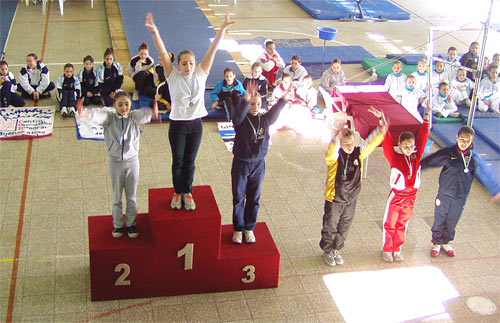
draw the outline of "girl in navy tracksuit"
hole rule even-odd
[[[487,166],[477,153],[473,151],[474,130],[470,127],[464,126],[458,132],[456,145],[442,149],[424,158],[421,162],[422,169],[433,167],[442,167],[439,179],[439,188],[435,203],[434,222],[432,229],[432,240],[431,257],[437,257],[442,249],[451,257],[455,256],[455,251],[449,243],[454,239],[455,233],[455,229],[460,218],[475,175],[479,177],[486,188],[496,201],[500,201],[500,185],[497,175]]]
[[[233,113],[234,107],[239,100],[241,96],[246,94],[246,91],[240,81],[236,79],[236,74],[232,68],[226,68],[224,71],[224,80],[218,82],[211,94],[212,105],[212,109],[221,108],[226,109],[227,119],[230,120]]]
[[[77,77],[80,83],[81,87],[81,98],[83,98],[83,105],[86,106],[90,104],[98,105],[102,105],[102,99],[99,93],[99,89],[96,70],[95,72],[94,67],[94,58],[88,54],[83,60],[84,68],[79,72]]]
[[[231,170],[233,201],[233,222],[234,232],[232,242],[238,244],[242,243],[243,231],[246,243],[255,243],[255,238],[253,231],[256,225],[262,184],[265,174],[265,158],[269,145],[269,128],[278,118],[280,112],[287,103],[289,92],[264,114],[259,114],[262,103],[261,98],[257,91],[257,85],[253,82],[249,82],[247,89],[247,93],[236,106],[232,120],[236,134],[234,142],[233,153],[234,157]]]
[[[22,97],[16,93],[15,93],[17,85],[14,75],[9,70],[8,63],[5,61],[0,61],[0,107],[7,107],[11,106],[18,107],[24,107],[25,103]]]
[[[109,48],[105,51],[103,64],[99,66],[97,72],[98,82],[100,89],[101,95],[104,101],[105,106],[109,107],[113,106],[115,93],[120,91],[123,83],[124,78],[123,73],[123,68],[121,64],[115,60],[113,49]]]

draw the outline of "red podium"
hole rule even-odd
[[[254,232],[258,243],[237,245],[232,244],[232,225],[221,225],[221,215],[210,186],[199,186],[194,188],[193,194],[197,203],[196,211],[174,210],[170,209],[170,199],[173,194],[173,189],[149,189],[149,214],[138,214],[137,225],[140,236],[136,239],[131,239],[125,234],[121,239],[114,239],[111,234],[112,228],[112,216],[92,216],[88,218],[89,228],[91,295],[92,301],[134,298],[140,298],[175,295],[277,287],[279,279],[280,253],[266,224],[262,222],[257,224]]]

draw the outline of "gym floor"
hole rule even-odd
[[[446,283],[455,289],[458,296],[442,300],[443,310],[422,309],[422,315],[397,316],[398,320],[462,322],[498,322],[500,302],[500,206],[490,203],[491,198],[479,181],[474,183],[454,240],[457,256],[453,258],[442,255],[434,260],[429,257],[432,221],[439,169],[425,171],[414,214],[407,232],[403,264],[387,264],[381,259],[382,223],[389,186],[389,167],[380,147],[370,157],[368,171],[358,202],[356,216],[344,249],[345,265],[332,268],[324,264],[319,244],[323,210],[326,169],[324,158],[327,146],[318,139],[305,138],[287,130],[276,133],[267,160],[267,174],[264,182],[259,220],[267,222],[282,255],[279,287],[274,289],[99,302],[91,302],[90,297],[87,216],[111,214],[112,189],[108,173],[108,156],[103,142],[76,140],[74,120],[61,118],[57,113],[52,136],[44,139],[0,141],[0,317],[15,321],[57,322],[88,321],[179,321],[343,322],[354,311],[363,312],[370,302],[385,299],[385,307],[368,315],[366,321],[385,322],[400,305],[391,305],[403,296],[397,286],[407,287],[413,295],[412,308],[433,297],[444,283],[440,281],[416,296],[407,281],[398,280],[377,291],[367,285],[360,291],[373,299],[357,297],[346,303],[347,291],[339,286],[333,297],[326,283],[330,274],[369,273],[376,279],[383,270],[400,270],[418,268],[438,269]],[[477,18],[474,11],[480,7],[464,1],[399,0],[393,1],[412,13],[410,21],[368,22],[315,21],[290,0],[267,1],[259,0],[228,1],[207,0],[203,5],[213,9],[216,17],[222,17],[227,7],[234,13],[234,25],[229,36],[237,40],[259,37],[272,38],[308,38],[302,34],[315,35],[317,25],[338,28],[336,41],[350,45],[361,45],[377,57],[425,47],[430,26],[467,24]],[[35,52],[48,65],[53,82],[63,73],[63,64],[70,62],[80,71],[82,58],[89,53],[101,62],[104,49],[111,46],[111,38],[103,0],[95,0],[93,10],[89,1],[65,1],[64,16],[60,16],[57,1],[50,2],[47,16],[42,15],[41,4],[26,6],[23,0],[19,5],[7,44],[5,58],[16,78],[27,53]],[[232,154],[227,151],[214,122],[205,122],[203,139],[197,160],[195,185],[211,185],[222,213],[223,225],[232,223],[232,199],[230,177]],[[149,188],[172,186],[170,149],[167,136],[168,123],[146,125],[141,140],[140,162],[141,170],[137,198],[140,212],[147,212]],[[470,42],[478,39],[478,32],[457,32],[438,38],[436,52],[444,53],[449,46],[455,46],[464,54]],[[350,81],[363,81],[371,77],[357,64],[343,66]],[[403,276],[425,284],[431,281],[430,276]],[[53,97],[39,102],[39,106],[57,105]],[[314,45],[321,46],[322,40],[310,38]],[[249,71],[246,63],[241,70]],[[492,35],[491,46],[497,35]]]

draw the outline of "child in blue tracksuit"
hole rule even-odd
[[[218,82],[211,94],[212,105],[212,109],[219,109],[223,108],[226,109],[226,113],[228,120],[230,120],[234,110],[235,103],[238,102],[241,96],[246,94],[246,91],[240,81],[236,79],[236,74],[232,68],[226,68],[224,71],[224,80]]]
[[[7,107],[11,106],[18,107],[24,107],[25,103],[22,97],[16,93],[17,84],[13,73],[9,71],[9,67],[7,62],[2,60],[0,63],[0,107]]]
[[[494,197],[494,201],[500,201],[500,184],[497,176],[473,149],[474,130],[470,127],[464,126],[458,132],[456,145],[442,149],[424,158],[421,162],[422,169],[433,167],[442,167],[439,179],[439,185],[438,194],[435,201],[434,223],[432,229],[432,240],[431,257],[437,257],[442,249],[451,257],[455,256],[455,251],[449,242],[453,240],[455,235],[455,229],[460,218],[470,190],[473,181],[474,175],[478,175],[486,188]]]
[[[98,67],[97,72],[98,83],[100,88],[101,95],[104,101],[104,105],[108,107],[113,106],[114,100],[116,93],[121,91],[124,79],[123,72],[123,68],[121,64],[115,60],[113,49],[107,48],[104,54],[104,60],[103,64]]]
[[[277,119],[283,107],[287,104],[289,91],[272,107],[264,114],[259,114],[262,103],[261,97],[257,92],[257,83],[249,82],[246,95],[239,101],[234,111],[232,120],[236,134],[233,149],[234,156],[231,170],[233,201],[233,222],[234,232],[232,240],[234,244],[241,244],[244,232],[246,243],[255,243],[256,239],[253,231],[256,225],[262,184],[265,174],[265,159],[269,145],[269,128]]]
[[[83,105],[86,106],[90,104],[98,105],[102,105],[102,99],[98,92],[100,92],[98,83],[97,74],[94,68],[94,57],[88,55],[83,58],[84,68],[79,72],[77,77],[80,83],[81,87],[81,97],[83,100]]]
[[[80,82],[74,74],[74,68],[71,63],[67,63],[64,67],[64,74],[58,78],[56,87],[57,91],[57,99],[60,104],[60,112],[63,117],[72,116],[75,114],[77,101],[81,93],[81,89]]]

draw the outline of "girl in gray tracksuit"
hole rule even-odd
[[[112,234],[114,238],[120,238],[123,234],[123,225],[126,224],[129,238],[136,238],[138,234],[136,226],[137,211],[136,198],[136,193],[139,180],[139,157],[140,125],[150,122],[153,112],[151,108],[142,108],[138,110],[131,111],[132,103],[130,96],[124,92],[118,92],[115,97],[115,101],[113,105],[116,111],[111,111],[103,109],[92,109],[89,111],[80,111],[80,118],[88,118],[93,122],[104,127],[104,134],[106,146],[110,157],[110,172],[113,191],[113,201],[112,212],[114,228]],[[124,189],[127,203],[125,220],[122,213],[122,195]]]

